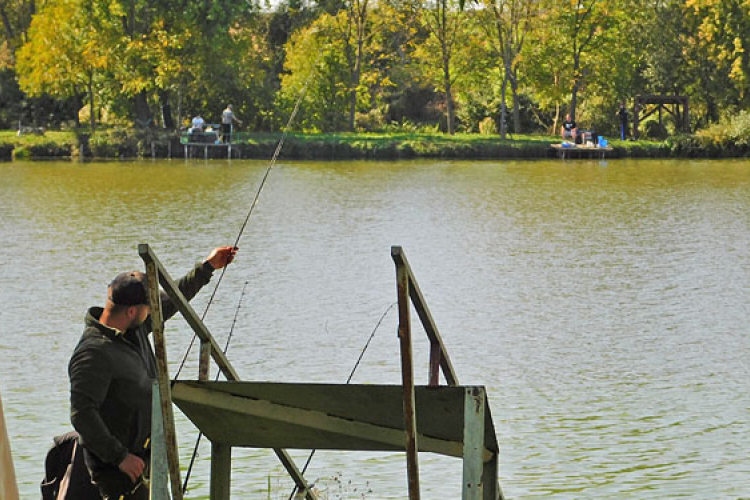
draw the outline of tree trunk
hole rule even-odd
[[[93,85],[93,74],[89,74],[88,91],[90,114],[90,123],[91,133],[93,134],[95,130],[96,126],[96,118]]]
[[[500,133],[501,139],[506,139],[507,133],[507,108],[506,103],[507,81],[507,73],[503,79],[501,90],[501,112]]]
[[[175,124],[172,115],[169,92],[165,91],[160,91],[159,96],[161,108],[162,122],[164,129],[173,130],[175,129]]]
[[[514,134],[520,134],[521,130],[520,115],[520,99],[518,91],[518,80],[517,71],[513,70],[510,74],[510,82],[513,101],[513,116]]]
[[[573,70],[574,78],[571,97],[571,105],[570,112],[571,118],[574,122],[576,119],[577,96],[580,85],[580,78],[579,74],[580,62],[580,56],[577,52],[574,56],[574,65]]]
[[[558,133],[557,130],[557,125],[559,121],[560,113],[560,105],[559,101],[555,103],[555,112],[552,130],[552,134],[555,135]]]
[[[13,30],[12,25],[3,6],[0,5],[0,17],[2,17],[3,24],[6,32],[6,40],[10,49],[13,54],[15,53],[15,48],[13,42],[15,36]]]
[[[443,61],[444,85],[445,89],[447,113],[447,132],[451,135],[455,135],[455,112],[452,94],[451,76],[449,62],[448,58],[444,56]],[[444,41],[442,41],[443,47],[443,54],[447,54],[447,48]]]
[[[135,123],[138,128],[149,128],[152,124],[153,117],[148,105],[146,92],[142,91],[133,98],[133,103],[135,111]]]
[[[76,129],[81,126],[79,115],[79,111],[83,106],[83,99],[85,94],[82,94],[77,92],[73,98],[73,103],[74,111],[73,116]]]

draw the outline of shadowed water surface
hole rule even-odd
[[[249,282],[228,356],[243,379],[343,383],[382,312],[395,300],[395,275],[389,246],[403,245],[449,350],[461,383],[486,385],[501,447],[501,482],[507,498],[599,499],[750,498],[750,331],[750,161],[667,161],[553,162],[279,163],[272,171],[240,245],[239,260],[228,270],[206,320],[223,346],[245,281]],[[44,456],[53,436],[69,430],[67,361],[79,337],[86,307],[103,304],[106,285],[119,271],[142,268],[136,245],[149,242],[173,276],[180,275],[217,245],[233,243],[267,166],[266,162],[163,162],[121,163],[0,163],[0,384],[22,498],[37,498]],[[407,497],[403,454],[317,452],[308,473],[329,498],[394,499]],[[291,484],[272,453],[265,450],[235,450],[233,489],[235,498],[288,498]],[[357,383],[399,383],[396,314],[392,311],[379,329],[353,381]],[[423,498],[460,498],[461,461],[424,454],[419,458]],[[192,335],[185,322],[177,318],[167,325],[171,371],[175,373]],[[209,445],[203,442],[188,498],[207,498]],[[178,431],[183,465],[187,464],[197,433],[180,413]],[[415,345],[418,382],[427,382],[427,344],[418,328]],[[201,314],[216,280],[193,301]],[[194,351],[180,377],[196,377],[196,355]],[[292,451],[301,466],[307,453]]]

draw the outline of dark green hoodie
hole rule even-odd
[[[152,383],[157,374],[155,358],[148,336],[152,329],[150,316],[140,327],[121,332],[99,323],[103,309],[93,306],[86,315],[84,332],[70,360],[69,371],[71,386],[71,420],[74,427],[79,433],[87,464],[92,473],[107,467],[116,467],[130,453],[143,457],[148,456],[148,441],[151,431],[151,403]],[[188,300],[192,299],[203,286],[208,283],[213,273],[213,267],[206,262],[198,265],[178,282],[178,287]],[[165,319],[174,315],[177,309],[170,299],[163,300],[163,314]]]

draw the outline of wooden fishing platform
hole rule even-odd
[[[230,159],[232,158],[232,143],[213,143],[191,142],[181,142],[184,149],[184,157],[189,159],[191,150],[198,150],[203,149],[204,156],[205,160],[209,158],[209,149],[213,148],[224,149],[228,150],[227,151],[226,157]]]
[[[176,404],[211,442],[210,500],[226,500],[230,498],[232,447],[272,448],[293,480],[300,495],[308,500],[317,500],[317,494],[284,449],[301,449],[405,451],[409,500],[420,500],[418,453],[431,452],[463,459],[462,500],[503,500],[498,475],[499,449],[484,386],[460,386],[444,344],[401,247],[392,247],[391,252],[396,268],[402,383],[398,385],[372,385],[242,382],[218,345],[148,245],[139,245],[139,253],[146,263],[158,374],[153,393],[152,434],[152,473],[149,496],[153,500],[183,499],[172,404]],[[159,283],[201,340],[198,381],[171,381],[168,374]],[[410,315],[413,306],[430,341],[429,384],[424,386],[414,386]],[[214,360],[227,381],[208,382],[209,359]],[[440,385],[441,372],[447,385]]]
[[[552,144],[550,146],[557,156],[557,157],[565,159],[570,158],[599,158],[604,159],[606,155],[613,152],[614,148],[610,146],[603,147],[595,146],[582,146],[578,145],[572,146],[564,146],[561,144]]]

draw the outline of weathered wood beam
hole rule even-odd
[[[177,286],[164,267],[150,248],[149,244],[140,244],[138,249],[141,257],[147,265],[150,263],[154,264],[159,270],[159,280],[161,284],[175,303],[176,306],[196,334],[202,342],[208,342],[211,347],[211,355],[219,368],[228,380],[240,380],[238,375],[227,359],[222,350],[192,307]]]
[[[231,446],[219,443],[211,442],[211,469],[210,492],[210,500],[229,500],[231,488]]]
[[[179,457],[171,396],[171,387],[168,367],[161,299],[158,281],[160,273],[157,262],[151,261],[146,263],[150,304],[151,310],[150,314],[153,333],[153,341],[156,358],[157,370],[157,380],[159,388],[161,410],[164,427],[164,434],[167,450],[167,458],[174,500],[182,500],[182,494],[179,463]]]
[[[191,385],[178,383],[174,386],[173,397],[182,402],[214,408],[238,414],[277,422],[369,441],[386,445],[390,448],[405,450],[403,430],[335,416],[319,411],[292,407],[268,401],[247,398]],[[419,452],[431,452],[454,457],[463,457],[464,447],[460,441],[454,441],[418,434]],[[492,458],[493,452],[483,447],[482,459],[487,461]]]
[[[397,267],[402,266],[406,271],[409,277],[409,295],[431,343],[440,345],[440,365],[443,370],[444,375],[448,384],[454,386],[459,384],[457,376],[453,366],[435,322],[426,304],[425,300],[401,246],[393,246],[391,249],[391,255]]]
[[[399,318],[398,327],[398,336],[400,343],[403,401],[403,408],[408,484],[409,500],[420,500],[417,429],[415,407],[414,381],[413,374],[409,293],[410,283],[409,268],[402,260],[402,265],[396,264],[397,278],[397,293]]]
[[[0,397],[0,499],[7,500],[18,500],[19,496],[11,452],[3,410],[2,401]]]
[[[483,480],[484,464],[482,453],[484,448],[485,394],[481,387],[466,388],[464,404],[463,472],[462,500],[484,500],[484,484]]]
[[[166,441],[164,433],[164,427],[163,416],[161,410],[161,399],[158,381],[154,381],[152,391],[151,448],[150,492],[150,500],[170,500],[168,489],[168,483],[167,479],[169,474]]]

